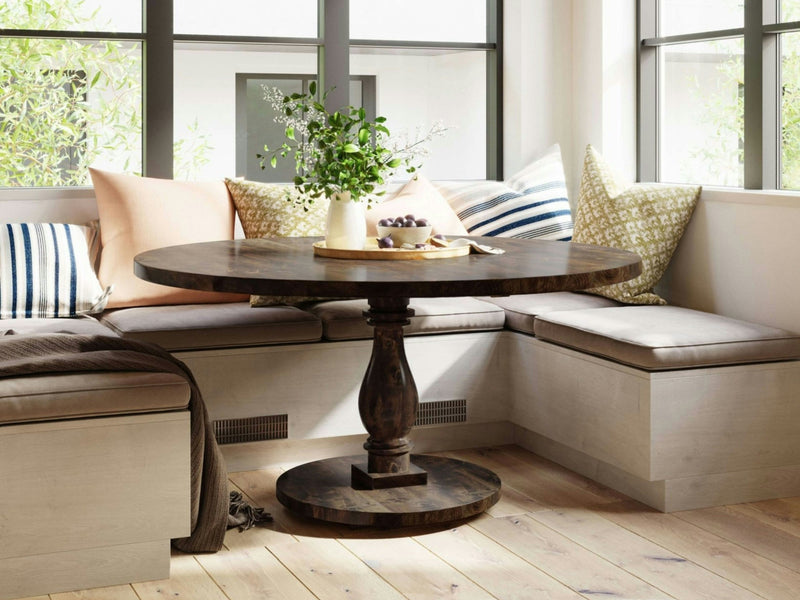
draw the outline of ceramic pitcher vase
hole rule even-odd
[[[332,196],[329,201],[327,216],[325,241],[328,248],[359,250],[364,248],[366,237],[366,223],[363,203],[353,201],[349,192],[341,192]]]

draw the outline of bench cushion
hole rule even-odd
[[[462,332],[502,329],[506,318],[502,309],[490,303],[469,297],[456,298],[412,298],[409,305],[415,312],[409,325],[404,328],[404,335]],[[369,308],[367,300],[350,300],[326,301],[312,306],[308,309],[322,320],[323,336],[329,340],[344,340],[372,338],[372,327],[367,324],[362,312]]]
[[[72,318],[26,318],[0,319],[0,335],[22,334],[67,333],[77,334],[117,336],[114,332],[100,323],[97,319],[90,316],[83,316]]]
[[[800,335],[784,330],[684,308],[671,306],[625,306],[605,308],[555,312],[538,316],[535,321],[535,335],[539,338],[647,370],[662,370],[800,359]]]
[[[321,338],[322,328],[318,318],[295,307],[279,306],[252,308],[248,302],[233,303],[142,307],[127,308],[106,312],[102,318],[102,322],[123,337],[157,344],[170,351],[181,350],[233,347],[316,341]]]
[[[509,329],[530,334],[534,334],[534,320],[537,315],[558,311],[621,306],[621,304],[613,300],[599,296],[569,292],[553,292],[549,293],[527,294],[499,297],[485,297],[481,299],[492,303],[504,309],[505,313],[505,324]]]
[[[189,383],[177,374],[150,372],[97,372],[95,373],[54,374],[7,378],[0,379],[0,424],[5,424],[71,418],[83,418],[186,409],[190,394]]]

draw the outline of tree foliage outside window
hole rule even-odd
[[[696,172],[700,165],[717,178],[728,177],[739,186],[743,185],[741,164],[743,163],[744,113],[745,98],[741,92],[735,102],[731,102],[727,91],[730,87],[721,87],[718,93],[708,93],[708,87],[699,82],[690,80],[688,84],[693,87],[697,101],[702,107],[703,121],[710,124],[715,137],[707,140],[703,145],[693,148],[691,154],[692,160],[687,163],[685,172]],[[800,32],[780,34],[781,56],[780,74],[781,84],[780,96],[781,106],[781,165],[780,182],[783,189],[800,189]],[[729,54],[727,59],[720,62],[717,68],[721,80],[735,84],[740,91],[744,88],[743,55]],[[782,0],[783,21],[800,15],[800,0]],[[730,146],[717,141],[732,138],[740,140],[735,161],[731,161]]]
[[[88,166],[97,164],[113,170],[140,173],[142,168],[142,55],[140,43],[116,40],[88,40],[0,37],[0,148],[0,187],[51,187],[89,185]],[[96,23],[97,12],[90,13],[84,0],[22,0],[0,3],[0,27],[36,30],[108,30],[108,23]],[[176,149],[186,156],[176,157],[176,178],[189,176],[207,160],[208,138],[195,123],[186,138],[176,141]]]

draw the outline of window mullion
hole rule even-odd
[[[744,189],[761,189],[764,182],[764,168],[763,110],[763,52],[762,29],[763,7],[762,0],[746,0],[744,8],[745,31],[744,36]]]
[[[173,174],[174,106],[173,76],[174,64],[173,23],[173,0],[143,0],[145,39],[143,51],[143,124],[142,132],[143,174],[150,177],[171,179]]]
[[[776,189],[780,188],[781,172],[781,163],[780,159],[781,145],[781,103],[780,36],[776,34],[762,33],[762,78],[763,88],[762,93],[763,109],[762,124],[763,128],[762,167],[762,188],[767,189]],[[772,24],[777,22],[778,14],[778,0],[766,0],[763,7],[763,24]]]
[[[639,41],[638,46],[638,76],[639,80],[637,101],[638,109],[638,151],[637,180],[642,181],[658,181],[658,101],[659,93],[658,70],[658,47],[646,47]],[[655,37],[657,33],[657,0],[641,0],[637,5],[638,13],[637,17],[638,40]]]
[[[495,44],[495,49],[487,52],[486,86],[487,94],[487,126],[486,179],[503,179],[503,65],[503,23],[502,0],[487,0],[487,42]]]
[[[319,61],[318,72],[320,84],[320,93],[329,91],[326,101],[326,108],[332,112],[350,105],[349,92],[350,59],[349,12],[349,0],[319,0],[318,8],[319,22],[319,30],[318,34],[323,40],[319,53]]]

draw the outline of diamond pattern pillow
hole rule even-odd
[[[632,280],[591,289],[586,291],[629,304],[666,304],[665,300],[652,291],[662,277],[690,219],[701,192],[701,186],[682,186],[644,183],[631,185],[614,173],[592,146],[587,146],[580,188],[580,197],[576,212],[573,241],[633,251],[642,257],[642,273]]]
[[[287,193],[300,202],[301,194],[292,184],[275,184],[226,178],[225,182],[230,192],[246,238],[322,236],[325,232],[328,200],[319,199],[309,205],[309,211],[304,210],[300,204],[287,199]],[[320,300],[313,297],[251,295],[250,300],[251,306],[293,305]]]
[[[231,195],[245,234],[246,238],[319,236],[324,235],[327,215],[327,200],[319,199],[309,205],[309,210],[305,211],[302,206],[287,199],[287,192],[299,202],[301,197],[299,192],[293,185],[264,183],[239,179],[226,179],[225,182]]]
[[[573,225],[559,146],[554,144],[528,166],[504,182],[490,181],[437,183],[436,186],[452,207],[470,234],[475,235],[526,238],[536,238],[567,241],[571,239]]]

